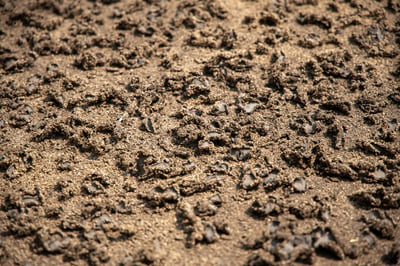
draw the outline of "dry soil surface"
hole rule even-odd
[[[400,2],[396,0],[276,0],[272,1],[220,0],[158,0],[137,1],[121,0],[48,0],[14,1],[0,0],[0,265],[283,265],[304,264],[327,265],[400,264]]]

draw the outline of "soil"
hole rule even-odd
[[[396,0],[279,0],[275,1],[239,0],[134,1],[124,0],[50,0],[12,1],[0,0],[0,265],[289,265],[304,264],[327,265],[400,265],[400,2]]]

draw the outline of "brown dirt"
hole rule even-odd
[[[345,0],[209,1],[48,0],[14,1],[0,0],[0,265],[102,265],[282,265],[299,263],[322,265],[375,265],[400,263],[400,147],[399,143],[400,121],[400,2],[396,0]]]

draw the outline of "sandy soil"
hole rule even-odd
[[[304,264],[327,265],[376,265],[400,263],[400,55],[400,2],[396,0],[286,0],[264,1],[250,0],[204,1],[52,0],[12,1],[0,0],[0,265],[289,265]]]

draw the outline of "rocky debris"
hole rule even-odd
[[[257,189],[259,184],[260,184],[260,181],[255,174],[251,173],[244,173],[241,178],[240,186],[247,191],[253,190]]]
[[[116,202],[113,202],[115,203],[107,208],[113,213],[118,213],[123,214],[130,215],[135,213],[134,206],[135,205],[131,202],[126,200],[120,200]]]
[[[373,191],[363,191],[355,193],[349,196],[350,200],[362,207],[369,208],[399,209],[400,207],[400,193],[399,189],[387,188],[380,188]]]
[[[383,212],[384,211],[375,210],[373,211],[372,211],[363,218],[370,231],[374,233],[379,237],[387,239],[394,239],[395,235],[395,230],[396,226],[391,218],[386,216]]]
[[[97,59],[101,56],[94,55],[93,53],[87,52],[83,54],[77,59],[76,58],[75,64],[77,67],[83,70],[91,70],[98,66],[104,65],[103,61]]]
[[[312,239],[311,235],[307,235],[303,236],[301,235],[299,236],[294,236],[286,241],[280,243],[273,248],[272,252],[279,260],[284,261],[288,261],[300,262],[304,263],[311,264],[315,261],[314,254],[312,247]]]
[[[359,177],[358,176],[352,168],[346,164],[342,162],[334,160],[332,160],[322,153],[319,153],[316,158],[314,164],[315,169],[322,175],[328,177],[336,177],[340,179],[349,180],[355,180]]]
[[[82,193],[85,195],[90,195],[95,196],[97,195],[106,193],[106,189],[110,186],[110,179],[109,177],[105,177],[99,176],[96,174],[94,174],[83,181],[81,189],[82,189]]]
[[[200,96],[201,95],[207,96],[210,92],[210,82],[207,78],[197,77],[193,77],[191,80],[187,81],[187,82],[183,87],[183,97],[188,98],[195,98]]]
[[[268,174],[267,174],[262,183],[265,191],[268,192],[269,192],[273,191],[279,187],[281,187],[286,182],[283,182],[282,178],[278,177],[279,171],[278,169],[274,169]]]
[[[313,233],[313,237],[315,240],[313,244],[313,245],[317,252],[326,252],[331,256],[332,256],[337,259],[342,260],[346,257],[342,249],[338,244],[336,239],[335,237],[329,229],[323,230],[319,229]]]
[[[317,218],[320,213],[320,208],[319,204],[313,201],[311,202],[303,202],[298,204],[294,204],[290,206],[289,207],[289,211],[290,213],[295,215],[297,218],[302,219]]]
[[[182,181],[179,185],[179,190],[182,196],[190,196],[194,194],[203,192],[208,191],[213,191],[222,186],[224,182],[224,178],[220,176],[215,176],[211,175],[204,178],[204,179],[200,181],[192,180]]]
[[[131,171],[132,174],[136,176],[140,181],[144,181],[150,179],[167,179],[188,174],[192,172],[196,167],[192,162],[188,161],[183,162],[175,160],[171,161],[166,158],[157,158],[153,155],[141,152],[138,157],[136,164],[136,171]],[[127,162],[124,164],[122,160],[120,165],[124,168],[127,168]],[[178,161],[179,163],[180,166],[178,166]]]
[[[72,215],[64,218],[59,226],[61,230],[66,231],[81,231],[85,229],[84,226],[84,218],[77,215]]]
[[[209,244],[216,242],[220,237],[221,234],[230,234],[230,230],[227,223],[223,221],[207,222],[201,219],[196,213],[200,214],[200,216],[204,216],[204,212],[201,212],[200,208],[202,203],[198,203],[196,207],[194,208],[187,203],[181,202],[177,206],[177,215],[178,223],[182,224],[183,230],[187,235],[186,242],[186,246],[190,248],[196,244],[201,242]]]
[[[239,161],[245,161],[250,159],[251,157],[251,150],[248,148],[235,148],[233,149],[232,149],[231,153],[234,159],[238,160]]]
[[[16,194],[7,194],[4,201],[4,205],[6,210],[13,210],[11,209],[22,210],[28,208],[32,208],[37,207],[43,205],[45,199],[41,191],[37,186],[34,191],[35,192],[24,192]]]
[[[34,240],[32,244],[32,248],[35,253],[61,253],[69,247],[71,243],[71,239],[64,234],[60,231],[47,228],[43,228],[37,232]]]
[[[175,204],[178,202],[179,198],[179,191],[176,187],[171,187],[157,186],[149,191],[147,194],[138,194],[138,197],[143,200],[146,201],[149,206],[154,208],[155,207],[162,207],[167,204]]]
[[[227,115],[229,112],[227,104],[223,102],[216,102],[214,107],[213,108],[210,112],[211,115],[216,115],[214,116],[223,115]]]
[[[33,108],[31,106],[27,105],[23,105],[14,112],[10,114],[10,125],[17,128],[20,128],[24,126],[29,125],[31,121],[31,117],[33,112]]]
[[[58,163],[57,169],[61,171],[71,171],[73,167],[72,166],[72,162],[67,160],[63,161],[65,160],[60,160]]]
[[[268,230],[261,233],[253,238],[247,239],[247,242],[242,245],[244,249],[268,251],[273,257],[266,255],[270,264],[275,266],[275,263],[296,263],[311,264],[315,263],[316,255],[321,255],[338,260],[345,260],[346,256],[353,257],[354,259],[354,247],[346,248],[341,239],[337,236],[337,232],[328,227],[325,228],[317,227],[310,231],[304,234],[284,233],[290,230],[290,226],[287,222],[275,220],[267,224]]]
[[[266,201],[262,201],[259,199],[255,200],[252,204],[249,209],[249,213],[255,216],[255,217],[259,217],[264,218],[268,216],[276,216],[282,213],[283,211],[282,205],[278,202],[278,200],[273,197],[269,197]]]

